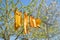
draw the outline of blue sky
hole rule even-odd
[[[30,0],[21,0],[21,1],[25,7],[26,6],[30,4],[29,3],[32,1]],[[46,3],[48,6],[50,4],[51,0],[47,0]],[[58,4],[56,5],[60,6],[60,0],[56,0]],[[14,39],[12,40],[14,40],[16,36],[11,36],[10,40]],[[19,9],[21,5],[19,4],[17,6]],[[16,3],[18,1],[15,0],[12,2]],[[2,1],[5,5],[5,0],[3,0]],[[1,5],[3,8],[6,7],[1,4]],[[2,40],[1,37],[0,40]],[[0,23],[1,25],[1,21]],[[11,1],[12,0],[10,0],[10,1]],[[59,20],[60,22],[60,19]]]

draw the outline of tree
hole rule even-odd
[[[60,21],[57,20],[60,20],[60,19],[57,19],[60,17],[60,13],[58,9],[59,5],[58,7],[57,2],[56,0],[51,1],[53,0],[50,1],[52,2],[48,5],[47,6],[46,0],[30,0],[32,1],[28,4],[30,5],[25,6],[21,0],[16,0],[16,4],[15,1],[11,0],[7,0],[3,1],[4,0],[0,1],[1,6],[0,7],[0,37],[4,39],[5,40],[10,40],[10,36],[13,35],[11,36],[15,35],[16,35],[16,36],[15,40],[16,40],[21,36],[22,37],[23,35],[23,39],[22,40],[26,39],[27,40],[30,38],[33,40],[34,39],[40,39],[38,40],[43,39],[48,40],[52,38],[57,35],[60,35],[59,32],[60,34],[59,27],[60,22],[59,24]],[[33,18],[40,18],[42,21],[40,25],[40,28],[33,28],[29,26],[29,28],[28,28],[30,32],[29,34],[25,35],[23,33],[23,29],[24,31],[23,26],[21,27],[16,31],[14,29],[14,11],[17,6],[18,10],[18,11],[22,11],[22,15],[24,15],[23,12],[27,12],[29,16],[31,15],[35,17]],[[34,16],[34,14],[35,14],[35,15]],[[59,39],[58,38],[58,40],[59,40]]]

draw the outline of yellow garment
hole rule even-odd
[[[36,21],[36,27],[39,27],[41,23],[41,19],[37,18]]]
[[[36,22],[34,17],[32,16],[30,16],[30,26],[32,27],[36,27]]]
[[[17,30],[22,24],[22,12],[18,12],[17,8],[14,13],[15,22],[14,20],[15,24],[15,30]]]
[[[24,34],[27,34],[28,32],[28,23],[29,19],[27,13],[24,13]]]

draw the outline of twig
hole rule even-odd
[[[17,40],[17,38],[21,35],[19,34],[23,32],[23,30],[18,34],[20,35],[16,35],[18,36],[14,39]]]

